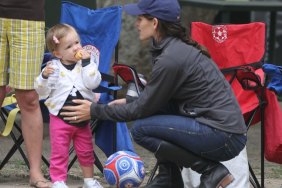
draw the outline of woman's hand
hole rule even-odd
[[[124,98],[120,99],[119,99],[109,102],[108,105],[115,105],[126,104],[126,99]]]
[[[64,118],[64,120],[67,120],[71,122],[72,123],[78,123],[83,121],[90,120],[91,118],[90,111],[90,107],[92,103],[91,101],[85,100],[76,99],[71,102],[73,102],[79,105],[75,106],[64,106],[63,109],[69,112],[61,112],[60,115],[62,115]]]

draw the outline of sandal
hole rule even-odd
[[[47,180],[37,180],[39,181],[31,182],[30,181],[30,186],[36,188],[51,188],[52,186],[51,182]]]

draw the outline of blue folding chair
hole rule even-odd
[[[277,95],[282,96],[282,66],[279,66],[271,64],[264,64],[263,67],[264,72],[267,74],[267,88],[272,91],[274,91]]]

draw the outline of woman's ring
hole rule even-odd
[[[74,121],[78,120],[77,119],[77,118],[78,117],[74,116]]]

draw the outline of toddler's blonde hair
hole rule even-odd
[[[68,32],[75,31],[73,32],[77,33],[75,29],[71,26],[67,24],[56,24],[48,30],[46,37],[46,43],[48,51],[52,53],[56,50],[56,48],[59,44],[60,43],[60,39],[66,36]]]

